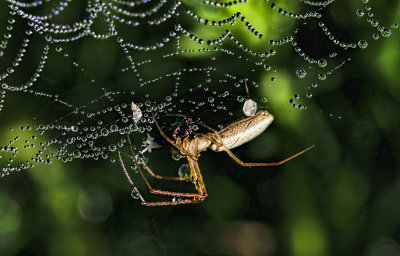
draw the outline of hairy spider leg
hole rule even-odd
[[[166,135],[162,130],[155,117],[155,115],[156,114],[152,113],[153,119],[162,137],[167,141],[173,146],[177,149],[184,153],[186,156],[191,158],[192,160],[197,161],[198,159],[198,158],[194,156],[187,151],[185,149],[178,145],[167,136]]]
[[[144,206],[165,206],[170,205],[193,204],[202,202],[207,196],[207,194],[196,194],[173,192],[158,190],[156,190],[155,194],[159,194],[169,196],[170,196],[193,197],[190,199],[188,199],[173,201],[148,202],[146,201],[132,181],[127,171],[125,166],[120,152],[118,152],[119,154],[119,158],[124,172],[129,182],[132,186],[133,188],[133,192],[138,196]],[[192,163],[191,168],[197,165],[196,161],[195,163]],[[140,172],[142,173],[142,172],[139,165],[137,165]],[[136,159],[134,158],[134,159],[136,163]],[[194,161],[190,159],[189,161]]]
[[[203,200],[208,196],[204,181],[203,180],[199,166],[197,161],[191,160],[188,156],[188,159],[189,165],[193,164],[193,168],[191,168],[191,172],[193,171],[193,174],[191,173],[191,177],[194,177],[193,181],[196,187],[196,190],[205,197],[201,200]],[[200,141],[200,137],[197,137],[195,139],[195,157],[197,158],[199,157],[198,144],[199,139]],[[208,139],[208,137],[206,137],[202,136],[201,138],[205,138]]]
[[[120,151],[119,154],[120,161],[125,174],[127,176],[128,180],[131,184],[133,186],[133,190],[137,196],[138,196],[141,201],[143,205],[150,206],[158,206],[175,205],[182,204],[197,203],[192,201],[194,201],[194,199],[190,199],[178,201],[162,202],[147,202],[140,193],[137,188],[133,183],[127,171],[122,159]]]
[[[153,189],[144,174],[137,160],[134,150],[129,138],[128,136],[128,140],[130,144],[130,148],[132,153],[132,156],[138,169],[140,174],[145,182],[146,186],[147,186],[151,193],[161,195],[167,196],[186,197],[191,197],[191,199],[188,199],[173,201],[147,202],[140,193],[137,188],[132,181],[126,169],[119,151],[120,160],[125,174],[133,187],[133,190],[140,199],[143,205],[150,206],[156,206],[177,205],[184,204],[199,203],[203,201],[207,197],[207,193],[205,187],[199,168],[197,161],[192,160],[191,158],[187,157],[191,171],[191,172],[195,178],[195,188],[200,193],[187,193],[168,191],[156,189]],[[198,143],[196,139],[196,149]],[[146,166],[151,173],[153,172]],[[172,178],[181,178],[179,177],[169,177]]]
[[[137,188],[132,181],[129,174],[128,173],[124,164],[120,151],[118,151],[119,159],[124,172],[129,182],[132,186],[133,187],[133,191],[132,192],[134,191],[137,196],[139,197],[143,204],[143,202],[145,202],[143,198]]]
[[[171,180],[180,181],[190,182],[190,179],[188,178],[181,177],[167,176],[163,176],[156,174],[143,162],[142,164],[148,173],[153,177],[159,179]],[[136,157],[137,154],[135,152],[133,148],[132,142],[131,141],[129,135],[127,136],[130,147],[130,149],[132,156],[132,157]]]
[[[133,156],[135,163],[137,166],[140,174],[144,180],[151,193],[156,194],[171,196],[191,197],[196,197],[200,195],[197,193],[190,193],[172,192],[163,190],[155,189],[151,186],[141,169],[139,164],[136,159],[136,155],[132,147],[131,148],[132,156]],[[169,177],[172,178],[181,178],[179,177]],[[151,171],[149,167],[148,169]]]
[[[245,87],[248,98],[249,100],[250,98],[249,89],[248,88],[246,80],[244,80]]]
[[[209,135],[209,139],[219,146],[223,147],[230,157],[240,165],[245,167],[262,166],[278,166],[300,155],[313,148],[315,146],[313,145],[287,158],[283,160],[276,162],[253,163],[244,162],[237,157],[228,147],[226,147],[222,141],[222,139],[219,134],[216,130],[204,124],[200,124],[203,126],[212,131],[215,136],[216,136],[218,140],[215,139],[210,136]]]

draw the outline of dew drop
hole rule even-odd
[[[306,75],[307,74],[305,70],[303,69],[299,69],[296,71],[296,75],[300,78],[304,78]]]
[[[370,23],[372,27],[376,27],[380,24],[379,23],[378,21],[373,19],[373,21],[372,19]]]
[[[190,168],[188,163],[185,163],[181,165],[178,170],[178,175],[179,177],[189,179],[190,177]]]
[[[110,146],[108,147],[111,152],[113,152],[117,150],[117,146],[114,144],[110,144],[112,145],[108,145]]]
[[[170,151],[171,151],[171,155],[173,160],[178,161],[184,157],[180,154],[180,152],[175,148],[171,148]]]
[[[360,40],[358,43],[359,48],[363,49],[367,48],[368,44],[369,43],[365,40]]]
[[[254,101],[250,99],[247,99],[244,104],[243,107],[243,111],[246,116],[254,116],[257,110],[257,103]]]
[[[363,17],[365,13],[364,12],[363,10],[359,9],[356,11],[356,15],[359,17]]]
[[[115,124],[114,124],[110,126],[110,130],[111,132],[115,132],[118,131],[118,126]]]
[[[103,136],[107,136],[109,134],[109,130],[105,128],[104,127],[101,131],[101,135]]]
[[[318,75],[318,79],[321,80],[325,80],[327,76],[326,75],[325,73],[319,73]]]
[[[318,60],[318,66],[321,67],[326,67],[327,65],[327,61],[325,59],[322,59]]]
[[[180,24],[176,24],[174,25],[175,31],[180,31],[182,28]]]
[[[140,198],[140,196],[139,192],[135,189],[133,191],[132,189],[131,196],[132,198],[136,200]]]
[[[381,32],[382,36],[385,37],[389,37],[391,34],[391,30],[388,28],[384,28]]]

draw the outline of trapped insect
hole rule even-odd
[[[129,142],[132,155],[140,174],[151,193],[167,196],[185,198],[181,200],[150,202],[146,201],[132,181],[129,175],[119,152],[119,158],[125,174],[133,187],[133,192],[141,201],[143,205],[150,206],[157,206],[174,205],[198,203],[202,202],[208,195],[198,163],[200,153],[209,149],[213,151],[220,152],[224,151],[235,161],[240,165],[245,167],[260,166],[278,166],[296,157],[313,148],[313,145],[283,160],[276,162],[250,163],[244,162],[237,157],[231,150],[252,140],[266,130],[275,118],[266,110],[259,110],[254,115],[239,120],[218,131],[204,124],[199,124],[211,131],[207,133],[196,133],[193,138],[189,137],[188,129],[192,128],[185,125],[180,125],[174,130],[172,138],[168,137],[162,129],[157,121],[155,114],[153,112],[153,118],[159,132],[164,139],[172,146],[178,150],[181,155],[187,159],[190,170],[190,177],[168,177],[155,174],[144,162],[138,164],[138,158],[128,137]],[[140,165],[153,177],[159,179],[190,182],[194,184],[197,193],[186,193],[162,190],[154,189],[150,184],[144,174]],[[181,128],[186,127],[186,129]]]

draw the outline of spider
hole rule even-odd
[[[211,131],[207,133],[197,133],[192,137],[179,135],[182,126],[178,126],[174,131],[172,139],[167,136],[161,128],[157,121],[153,112],[153,119],[161,136],[170,144],[178,150],[181,155],[187,158],[190,170],[190,178],[162,176],[155,174],[144,162],[140,163],[151,176],[158,179],[192,182],[194,185],[197,193],[187,193],[177,192],[155,189],[151,186],[144,174],[139,164],[131,142],[128,135],[128,140],[132,155],[140,174],[151,193],[161,195],[174,197],[172,201],[165,201],[149,202],[144,199],[132,181],[124,165],[120,151],[119,157],[123,170],[133,188],[132,193],[140,199],[143,205],[150,206],[159,206],[189,204],[196,204],[204,201],[208,195],[198,163],[200,153],[209,149],[213,151],[220,152],[224,151],[235,161],[240,165],[245,167],[260,166],[278,166],[300,155],[314,147],[313,145],[283,160],[277,162],[251,163],[244,162],[237,157],[231,150],[253,139],[263,132],[272,122],[274,118],[267,110],[259,110],[254,115],[239,120],[218,131],[204,124],[199,124]],[[181,200],[176,200],[175,197],[185,198]],[[184,130],[188,130],[184,126]]]

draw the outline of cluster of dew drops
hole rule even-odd
[[[187,114],[174,106],[177,101],[193,106],[189,111],[194,112],[206,106],[215,111],[225,111],[229,116],[234,114],[225,106],[226,98],[233,97],[228,89],[222,92],[212,91],[210,84],[215,83],[225,86],[233,85],[239,88],[243,83],[235,74],[225,73],[223,78],[216,78],[220,70],[215,64],[216,60],[214,53],[218,53],[238,59],[245,65],[260,68],[267,72],[273,72],[277,69],[267,60],[277,54],[276,47],[286,44],[291,45],[296,54],[308,64],[315,64],[322,69],[328,67],[329,61],[325,59],[312,59],[295,41],[296,30],[280,39],[269,41],[268,46],[275,47],[262,52],[252,50],[232,34],[228,26],[242,26],[256,38],[262,41],[265,37],[240,11],[222,20],[213,20],[202,17],[185,5],[185,1],[151,1],[143,0],[89,1],[86,10],[86,18],[71,24],[61,24],[52,22],[53,18],[62,14],[68,7],[71,1],[62,1],[43,15],[30,14],[30,10],[46,5],[46,1],[37,0],[29,3],[17,1],[10,1],[6,29],[0,43],[0,58],[6,54],[14,33],[18,33],[16,27],[20,20],[24,21],[28,28],[24,31],[22,42],[13,61],[0,75],[0,112],[8,92],[26,93],[48,98],[70,110],[70,114],[60,117],[57,121],[47,124],[21,126],[17,135],[7,143],[0,147],[0,158],[6,161],[1,176],[7,175],[12,171],[17,171],[33,167],[37,163],[51,164],[55,160],[69,162],[75,159],[109,159],[109,155],[122,149],[127,143],[126,135],[134,132],[146,133],[155,128],[152,113],[163,115],[170,113]],[[134,97],[136,88],[129,91],[104,91],[104,95],[89,101],[87,105],[76,106],[63,100],[58,94],[43,92],[35,88],[48,61],[50,51],[55,51],[70,61],[78,71],[85,73],[84,69],[63,49],[63,45],[67,45],[87,37],[99,40],[115,40],[130,64],[120,72],[131,72],[137,76],[137,89],[153,85],[172,78],[176,81],[173,91],[160,100],[152,100],[149,94],[140,97],[142,102],[129,102],[118,103],[100,108],[96,111],[88,111],[89,106],[96,106],[103,102],[125,94]],[[137,61],[135,57],[138,53],[155,51],[173,44],[175,49],[160,57],[167,59],[187,54],[211,53],[210,64],[203,66],[190,68],[178,67],[175,71],[145,79],[140,71],[152,63],[152,59]],[[159,26],[170,22],[175,23],[157,41],[150,44],[128,41],[118,29],[118,24],[135,27],[148,26]],[[25,54],[32,45],[32,35],[41,35],[44,39],[41,55],[31,76],[19,84],[13,84],[10,79],[25,60]],[[191,93],[195,90],[201,89],[212,94],[204,100],[181,99],[182,91],[179,78],[194,73],[204,74],[204,81],[200,81],[184,92]],[[378,23],[367,0],[363,0],[364,8],[356,11],[357,16],[365,19],[377,31],[371,36],[374,40],[391,35],[391,29]],[[174,22],[180,16],[190,17],[193,21],[210,29],[222,27],[228,28],[215,38],[204,38],[191,32],[188,25]],[[330,32],[326,24],[322,20],[317,24],[332,43],[346,49],[365,49],[368,45],[368,39],[362,39],[357,42],[343,42]],[[318,10],[300,14],[296,14],[280,8],[278,4],[265,0],[266,4],[279,15],[296,20],[321,19],[323,15]],[[235,98],[243,107],[243,113],[247,116],[253,116],[257,110],[257,103],[253,100],[239,95]],[[350,60],[344,60],[339,66],[331,67],[329,71],[319,73],[306,94],[306,98],[311,98],[313,89],[317,88],[317,80],[322,81],[343,65]],[[225,3],[206,0],[202,4],[216,8],[230,8],[231,6],[247,4],[247,0],[237,0]],[[108,28],[106,32],[96,32],[92,27],[100,16]],[[335,1],[329,0],[320,2],[318,7],[314,1],[303,0],[304,4],[323,9]],[[149,151],[156,146],[150,138],[143,141],[141,152]],[[31,152],[29,159],[16,163],[18,153],[26,150]],[[189,49],[181,47],[183,39],[198,43],[198,48]],[[305,109],[304,105],[295,103],[301,97],[297,93],[289,102],[294,108]],[[296,72],[296,76],[301,79],[307,77],[307,69],[299,68]],[[112,122],[103,122],[103,116],[116,114],[120,117]],[[235,52],[222,46],[225,41],[231,42],[239,51]],[[73,123],[64,121],[71,115],[78,119]],[[113,138],[113,143],[102,141],[106,138]],[[337,53],[333,52],[328,57],[333,58],[337,57]],[[252,82],[252,87],[258,87],[258,83]],[[249,56],[257,59],[249,62]],[[271,83],[276,79],[271,76]],[[399,27],[395,23],[392,28]]]
[[[381,25],[373,10],[373,9],[369,4],[369,0],[360,0],[364,8],[355,10],[355,15],[360,18],[364,18],[366,23],[376,30],[371,35],[372,40],[377,40],[381,38],[386,38],[390,37],[392,33],[392,29],[398,29],[400,24],[396,23],[388,26]],[[332,33],[327,25],[323,21],[319,21],[318,26],[323,32],[326,37],[335,45],[340,46],[343,50],[356,49],[356,48],[365,49],[368,47],[368,39],[361,39],[356,42],[343,42]],[[308,88],[310,90],[305,95],[307,99],[313,97],[312,90],[318,87],[318,81],[322,81],[325,80],[337,70],[344,66],[347,63],[351,61],[351,58],[347,58],[337,65],[325,72],[321,72],[317,74],[317,79],[313,80]],[[324,58],[316,60],[306,55],[299,46],[298,47],[296,42],[291,42],[297,54],[310,64],[317,64],[318,67],[322,69],[328,67],[328,61]],[[300,94],[296,94],[287,102],[293,107],[299,109],[306,109],[307,107],[301,104],[296,103],[300,98]],[[307,69],[303,68],[296,69],[296,76],[301,79],[305,78],[307,74]],[[332,59],[338,57],[337,53],[333,51],[328,56]]]

